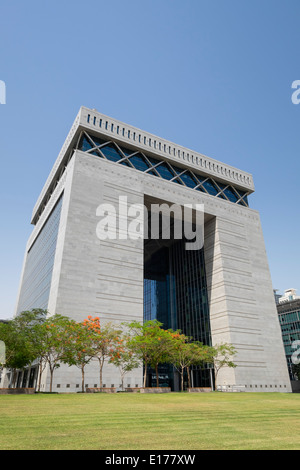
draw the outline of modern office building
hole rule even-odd
[[[293,382],[296,378],[293,369],[293,363],[292,358],[296,353],[298,359],[299,354],[297,352],[300,348],[296,342],[300,340],[300,298],[296,294],[296,289],[290,289],[285,291],[285,295],[281,297],[277,306],[278,315],[281,328],[283,341],[290,378]],[[300,387],[296,388],[300,389]]]
[[[268,265],[259,214],[248,205],[255,187],[250,174],[106,116],[94,110],[81,107],[33,210],[31,222],[34,227],[26,248],[16,313],[33,308],[47,308],[51,314],[60,313],[80,322],[89,315],[99,316],[101,321],[125,322],[158,318],[168,328],[179,328],[186,334],[206,344],[232,343],[237,351],[234,369],[225,368],[220,371],[217,385],[242,385],[249,391],[290,391],[290,384]],[[196,228],[198,208],[203,207],[204,243],[197,249],[187,249],[186,240],[172,234],[168,237],[146,237],[148,221],[162,203],[182,208],[190,204],[193,210],[190,214],[192,226]],[[54,375],[54,390],[64,392],[77,390],[81,381],[79,368],[63,366]],[[104,372],[104,383],[107,387],[120,385],[119,370],[108,364]],[[112,223],[105,237],[100,229],[104,214],[110,207],[119,230],[117,237]],[[144,207],[142,216],[139,221],[144,236],[136,237],[128,220],[137,223],[136,218],[128,208]],[[193,369],[193,385],[209,385],[209,371]],[[86,384],[90,387],[99,384],[97,366],[89,365],[86,371]],[[127,376],[125,386],[142,386],[142,369],[137,369]],[[170,369],[164,368],[161,380],[176,389],[176,381]],[[49,390],[49,374],[45,371],[42,382],[42,390]],[[180,217],[172,213],[173,226]]]

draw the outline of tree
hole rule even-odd
[[[144,376],[144,388],[146,384],[147,365],[154,368],[156,372],[156,383],[159,387],[159,382],[158,365],[164,363],[171,363],[181,373],[181,390],[183,390],[183,381],[184,371],[187,370],[188,374],[189,386],[190,384],[190,378],[189,369],[191,365],[200,365],[207,361],[210,357],[210,351],[208,346],[203,346],[203,344],[198,342],[191,342],[191,338],[187,337],[179,331],[175,331],[171,329],[165,330],[161,328],[162,324],[156,320],[145,322],[142,326],[139,322],[134,322],[129,325],[134,334],[131,344],[135,352],[144,362],[145,367]]]
[[[173,342],[172,349],[170,352],[170,361],[180,374],[181,378],[181,391],[183,391],[183,384],[184,372],[187,368],[189,376],[189,368],[196,360],[196,355],[198,351],[199,346],[193,343],[189,343],[189,338],[183,334],[178,333],[173,336]]]
[[[172,333],[173,342],[172,347],[170,351],[170,361],[180,374],[181,378],[181,391],[183,391],[183,381],[185,369],[187,372],[188,382],[188,386],[191,387],[190,374],[190,370],[191,366],[201,366],[206,363],[210,363],[212,352],[212,348],[197,341],[192,341],[192,338],[188,337],[185,335],[177,331]]]
[[[58,368],[65,357],[67,348],[70,344],[70,331],[75,328],[76,322],[75,322],[67,317],[56,314],[47,319],[36,331],[38,330],[39,338],[38,340],[39,344],[38,348],[40,357],[40,367],[49,365],[50,377],[50,392],[52,392],[54,370]]]
[[[84,321],[81,323],[73,322],[68,325],[67,332],[68,339],[65,345],[63,353],[60,360],[70,366],[74,365],[78,367],[81,371],[82,381],[82,392],[85,392],[84,384],[85,368],[88,363],[92,360],[94,356],[93,341],[92,333]]]
[[[225,366],[230,368],[234,368],[238,366],[232,361],[233,356],[235,356],[236,352],[235,348],[231,344],[227,343],[220,343],[211,348],[211,356],[209,362],[214,363],[215,379],[215,383],[217,383],[217,377],[220,370],[222,368]]]
[[[37,357],[38,365],[38,374],[37,391],[40,392],[42,375],[46,367],[47,363],[47,356],[49,348],[48,334],[46,329],[41,325],[36,325],[33,330],[34,337],[34,341],[36,342]]]
[[[159,324],[151,326],[151,332],[150,336],[151,344],[151,349],[148,362],[151,367],[155,369],[156,375],[156,386],[159,387],[159,375],[158,368],[159,364],[163,364],[169,362],[170,358],[170,352],[172,349],[174,338],[174,332],[171,330],[165,330],[161,328]]]
[[[167,358],[166,350],[167,336],[164,330],[161,329],[161,323],[156,320],[151,320],[141,324],[138,322],[133,322],[128,325],[132,333],[132,339],[130,340],[130,344],[136,354],[144,363],[144,375],[143,386],[146,387],[147,371],[148,364],[154,367],[156,371],[157,382],[158,384],[158,363],[166,362]]]
[[[187,360],[187,367],[186,365],[188,380],[188,387],[191,388],[190,370],[191,366],[202,366],[210,362],[212,348],[210,346],[204,345],[200,342],[196,342],[189,343],[187,344],[189,351],[187,357],[190,361]]]
[[[12,320],[0,324],[0,340],[5,343],[6,353],[5,363],[1,365],[11,370],[11,375],[9,387],[13,386],[15,379],[15,374],[17,369],[22,369],[32,363],[38,356],[37,343],[34,332],[36,327],[44,322],[48,311],[41,309],[33,309],[30,311],[24,311],[22,312]]]
[[[1,368],[11,369],[11,374],[9,384],[9,389],[13,386],[15,379],[15,374],[17,369],[22,369],[33,361],[34,357],[31,353],[26,342],[26,338],[23,334],[19,334],[15,324],[13,321],[9,321],[6,323],[0,323],[0,340],[4,342],[5,346],[5,355],[4,362],[1,363]]]
[[[17,326],[21,329],[26,329],[26,332],[30,334],[30,333],[34,327],[34,326],[43,324],[46,320],[48,315],[48,311],[44,309],[34,308],[34,309],[23,311],[14,318],[13,320]]]
[[[99,377],[100,383],[99,385],[101,389],[103,385],[103,369],[105,361],[110,359],[115,347],[119,340],[119,336],[121,335],[121,330],[116,330],[113,324],[109,322],[101,326],[99,317],[88,316],[83,323],[90,333],[92,342],[93,357],[98,360],[99,364]]]
[[[43,343],[44,345],[43,336],[44,336],[42,326],[47,319],[48,311],[44,309],[34,309],[22,312],[17,316],[15,320],[21,330],[26,332],[26,336],[29,343],[34,356],[35,356],[34,360],[37,360],[39,365],[38,369],[39,373],[38,386],[38,391],[40,391],[41,379],[42,373],[44,369],[46,364],[44,360],[43,352]]]
[[[131,335],[124,333],[111,350],[109,362],[115,365],[119,370],[121,378],[121,385],[123,391],[124,389],[124,379],[126,374],[140,365],[140,360],[135,353],[133,348],[131,344]]]

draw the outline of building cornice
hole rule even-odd
[[[288,300],[280,302],[282,303],[277,304],[277,308],[278,314],[286,313],[291,312],[296,310],[300,310],[300,299],[295,299],[291,300]]]

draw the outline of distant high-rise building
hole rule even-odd
[[[296,289],[291,288],[286,290],[285,291],[284,295],[279,297],[278,302],[281,303],[289,302],[290,301],[300,299],[300,297],[296,295]]]
[[[296,289],[289,289],[285,291],[285,295],[281,297],[277,306],[278,315],[281,328],[284,347],[290,378],[292,380],[294,379],[293,364],[292,358],[294,353],[299,349],[299,345],[296,342],[300,340],[300,297],[296,295]]]

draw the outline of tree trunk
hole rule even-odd
[[[145,389],[146,385],[147,371],[147,362],[145,359],[145,364],[144,368],[145,366],[144,379],[144,385],[143,385]]]
[[[188,382],[188,387],[191,388],[190,372],[190,369],[191,368],[187,367]]]
[[[181,371],[181,391],[183,391],[183,382],[184,368],[182,368]]]
[[[155,365],[156,377],[156,386],[159,387],[159,381],[158,368],[158,364]]]
[[[52,393],[53,375],[54,368],[50,366],[50,393]]]
[[[39,366],[39,374],[38,381],[37,392],[40,392],[41,385],[42,369],[42,364],[40,361]]]
[[[103,386],[103,372],[104,360],[103,360],[100,358],[98,358],[99,362],[100,369],[99,370],[99,382],[100,380],[99,387],[102,388]]]
[[[217,391],[217,381],[218,371],[215,367],[214,373],[215,371],[215,388]]]
[[[36,391],[40,392],[41,387],[41,383],[42,373],[44,369],[42,365],[43,364],[42,359],[39,364],[39,373],[38,386],[38,390]]]
[[[84,394],[84,365],[81,366],[82,380],[82,391]]]
[[[214,387],[213,378],[212,370],[210,367],[209,371],[210,369],[210,378],[211,386],[211,390],[214,391]]]

